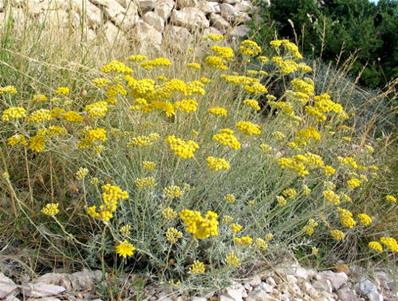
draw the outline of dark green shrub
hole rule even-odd
[[[360,83],[371,88],[382,87],[398,76],[398,0],[382,0],[375,4],[365,0],[326,0],[322,1],[310,0],[274,0],[270,7],[263,6],[260,11],[264,26],[254,32],[255,38],[258,42],[266,41],[275,34],[280,38],[286,38],[297,41],[306,55],[316,57],[320,56],[326,61],[344,60],[353,55],[357,56],[357,60],[352,67],[352,73],[356,75],[362,72]]]

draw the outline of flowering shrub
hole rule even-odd
[[[297,46],[287,40],[275,40],[269,44],[275,51],[274,57],[261,56],[261,47],[251,40],[243,41],[237,50],[228,47],[221,36],[210,35],[210,49],[202,59],[188,54],[179,70],[172,69],[179,63],[163,57],[152,59],[142,55],[132,55],[124,61],[114,60],[102,67],[100,75],[84,85],[85,94],[75,94],[73,87],[58,86],[47,93],[36,91],[30,98],[20,97],[15,87],[3,87],[1,109],[3,167],[3,179],[13,216],[33,215],[28,222],[46,225],[49,231],[36,230],[49,242],[49,252],[58,253],[60,243],[76,248],[89,265],[117,263],[126,267],[145,267],[168,279],[201,281],[204,275],[219,272],[227,275],[252,262],[256,255],[274,255],[282,246],[303,251],[314,257],[355,240],[361,253],[387,257],[398,251],[393,229],[384,226],[380,216],[397,208],[396,195],[381,188],[379,199],[366,201],[368,191],[376,188],[383,167],[380,163],[382,156],[378,151],[379,140],[358,135],[350,119],[356,112],[346,112],[342,104],[334,100],[330,91],[315,92],[316,83],[311,77],[312,68],[304,63]],[[19,158],[25,165],[23,177],[18,172],[10,158]],[[40,174],[39,163],[49,169],[49,173],[39,181],[33,179]],[[280,95],[273,95],[274,87],[283,83],[284,89]],[[248,68],[253,60],[263,67],[258,70]],[[22,199],[23,190],[28,190],[31,202]],[[26,180],[27,188],[20,184]]]

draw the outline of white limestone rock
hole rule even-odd
[[[7,277],[2,273],[0,273],[0,299],[3,299],[12,294],[17,292],[18,290],[18,288],[14,281]]]
[[[164,19],[154,12],[150,11],[151,12],[147,12],[143,17],[143,20],[150,25],[154,27],[157,31],[162,32],[164,29],[165,23]]]
[[[210,15],[210,24],[221,32],[224,33],[230,30],[231,28],[231,27],[230,23],[225,20],[222,16],[213,13],[213,14]]]
[[[180,10],[175,10],[172,12],[171,21],[173,25],[181,26],[193,31],[195,30],[207,28],[210,24],[205,15],[202,11],[196,8],[192,7],[187,7]]]
[[[172,0],[159,0],[155,8],[155,13],[161,17],[165,21],[169,18],[174,7],[174,1]]]

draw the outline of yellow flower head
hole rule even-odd
[[[386,195],[385,199],[387,199],[385,200],[392,203],[396,203],[397,202],[397,198],[393,195]]]
[[[57,203],[49,203],[41,209],[41,211],[42,213],[48,216],[54,216],[58,214],[59,213],[59,209],[58,208],[59,204]]]
[[[2,121],[4,122],[15,121],[20,119],[26,117],[26,110],[22,107],[11,107],[3,111],[2,116]]]
[[[260,46],[254,41],[250,40],[246,40],[242,41],[239,48],[241,53],[244,55],[253,57],[258,55],[260,54],[262,50]]]
[[[261,108],[257,100],[253,99],[245,99],[244,102],[245,105],[255,110],[256,111],[260,111],[261,109]]]
[[[179,231],[175,228],[173,227],[171,227],[167,229],[166,233],[166,237],[167,241],[171,243],[171,244],[175,244],[178,240],[178,239],[182,238],[183,234],[183,233]]]
[[[233,239],[236,244],[240,246],[248,246],[252,244],[253,240],[250,236],[243,236],[241,237],[234,237]]]
[[[58,87],[55,91],[56,94],[59,95],[65,95],[63,96],[69,95],[70,91],[71,90],[67,87],[61,86],[62,87]]]
[[[198,260],[195,260],[191,266],[189,270],[190,273],[194,275],[198,275],[206,273],[205,272],[205,264],[202,262]]]
[[[372,241],[368,243],[368,247],[373,250],[379,253],[383,252],[383,246],[378,242],[376,241]]]
[[[368,215],[364,213],[362,213],[357,215],[359,219],[361,224],[366,227],[367,226],[371,225],[373,221],[371,217]]]
[[[136,249],[134,245],[130,243],[126,240],[123,241],[118,243],[115,247],[116,254],[124,258],[130,257],[134,255]]]
[[[226,256],[225,260],[227,265],[232,267],[237,268],[240,266],[240,261],[235,252],[231,251]]]
[[[170,148],[174,153],[174,154],[183,159],[193,158],[195,152],[199,147],[199,145],[195,142],[191,140],[189,140],[185,141],[173,135],[166,137],[166,141]]]
[[[156,169],[156,165],[157,166],[155,162],[151,161],[143,161],[142,164],[144,169],[147,170],[152,170]]]
[[[137,178],[135,181],[135,185],[140,189],[150,188],[155,186],[156,184],[156,182],[154,177],[143,177],[141,178]]]
[[[170,199],[181,198],[183,194],[183,193],[182,189],[178,186],[174,185],[171,185],[164,188],[163,193],[165,197]]]
[[[389,251],[396,253],[398,253],[398,244],[396,240],[392,237],[382,237],[381,236],[380,241]]]
[[[257,136],[261,134],[261,128],[260,126],[249,121],[240,121],[236,123],[236,125],[237,129],[243,133],[250,136]]]
[[[241,231],[243,227],[239,224],[234,223],[230,225],[230,229],[231,229],[233,233],[237,233]]]
[[[224,159],[211,156],[210,156],[206,158],[208,166],[211,170],[216,171],[229,170],[230,168],[230,163]]]
[[[334,229],[330,231],[331,236],[336,240],[339,241],[344,240],[345,236],[345,235],[342,231],[335,229]]]
[[[236,201],[236,197],[232,194],[227,194],[224,196],[224,200],[228,202],[229,203],[234,203]]]
[[[167,220],[174,220],[178,216],[177,212],[176,212],[170,207],[166,207],[168,208],[163,209],[162,214],[163,218]]]

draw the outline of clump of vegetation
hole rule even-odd
[[[187,285],[194,288],[218,286],[237,272],[257,263],[252,259],[271,257],[286,249],[323,261],[339,258],[350,260],[374,257],[392,261],[397,250],[397,193],[389,189],[386,162],[390,141],[387,137],[377,139],[371,134],[374,124],[362,124],[359,131],[354,121],[355,107],[347,111],[330,90],[318,86],[311,66],[305,63],[297,45],[288,40],[271,40],[269,46],[273,51],[272,56],[264,56],[261,47],[252,40],[243,40],[237,49],[231,48],[223,36],[210,34],[201,41],[201,55],[194,51],[151,58],[143,54],[121,54],[95,70],[71,61],[62,67],[27,56],[11,47],[7,49],[8,61],[2,60],[1,111],[1,198],[2,202],[1,219],[2,234],[12,238],[19,247],[38,250],[37,261],[48,267],[64,264],[148,273],[159,279]]]
[[[356,56],[356,61],[353,65],[351,71],[356,76],[361,73],[360,83],[371,88],[382,87],[398,77],[398,17],[398,2],[394,0],[381,0],[376,3],[361,0],[347,1],[342,0],[324,1],[303,0],[297,1],[291,1],[275,0],[269,6],[259,3],[264,6],[259,15],[263,18],[261,26],[256,26],[259,30],[255,30],[256,41],[265,43],[276,34],[281,37],[296,40],[307,57],[321,57],[326,61],[346,60],[352,56]]]

